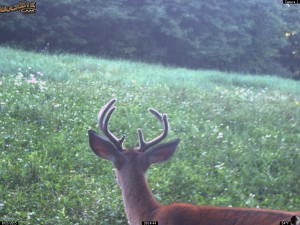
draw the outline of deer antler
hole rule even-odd
[[[119,139],[113,134],[110,132],[108,128],[109,120],[113,112],[115,111],[116,107],[112,107],[113,105],[117,100],[115,98],[111,100],[107,103],[107,104],[103,106],[99,112],[98,117],[98,123],[100,128],[108,139],[110,140],[119,151],[123,151],[123,142],[125,139],[125,135],[124,135]]]
[[[138,129],[138,133],[139,143],[138,151],[144,152],[148,149],[162,141],[167,135],[168,133],[169,128],[169,124],[167,119],[167,115],[165,114],[161,114],[157,111],[155,109],[149,108],[148,111],[152,113],[162,124],[163,122],[164,129],[162,133],[159,136],[152,140],[148,142],[145,142],[142,131],[141,129]]]

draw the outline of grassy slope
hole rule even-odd
[[[136,128],[142,127],[147,138],[154,137],[161,128],[146,110],[150,106],[168,114],[172,129],[167,140],[180,137],[182,141],[173,159],[167,163],[151,167],[148,174],[150,184],[159,202],[184,201],[199,204],[269,208],[291,210],[300,210],[300,82],[267,76],[244,76],[213,71],[190,70],[117,60],[113,61],[84,56],[39,54],[4,48],[0,48],[0,143],[0,220],[17,220],[26,224],[44,223],[49,224],[94,224],[96,220],[101,224],[126,224],[119,188],[115,183],[111,164],[94,156],[88,146],[86,130],[90,128],[95,129],[97,110],[112,97],[118,97],[117,108],[111,122],[111,129],[118,135],[127,134],[125,145],[132,146],[137,142]],[[28,83],[32,76],[36,77],[37,83]]]

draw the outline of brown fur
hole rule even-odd
[[[178,224],[187,225],[231,225],[279,225],[280,221],[290,221],[291,217],[297,214],[297,212],[288,212],[276,210],[255,209],[239,208],[222,207],[204,206],[197,206],[189,204],[183,203],[172,203],[172,204],[160,207],[156,211],[151,220],[158,221],[159,225],[180,225]]]

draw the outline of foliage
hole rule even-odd
[[[279,52],[280,57],[278,57],[277,61],[278,61],[292,72],[291,76],[295,79],[300,79],[300,70],[299,66],[300,56],[300,46],[299,42],[300,34],[300,24],[299,20],[300,8],[299,6],[287,5],[281,9],[281,16],[286,24],[285,29],[285,35],[288,42],[288,45],[283,48],[280,49],[280,54]]]
[[[40,51],[63,51],[84,53],[116,58],[128,58],[194,68],[217,69],[225,71],[237,71],[245,73],[259,73],[278,74],[291,77],[289,70],[296,74],[299,68],[289,61],[290,55],[297,47],[292,41],[285,38],[285,32],[294,32],[299,33],[299,25],[291,21],[298,21],[299,9],[296,5],[292,5],[289,10],[282,2],[262,3],[258,0],[246,1],[234,0],[221,2],[217,0],[206,1],[160,0],[133,1],[127,0],[100,1],[90,0],[82,4],[80,0],[73,1],[64,0],[60,1],[43,1],[37,2],[37,13],[33,15],[26,15],[16,12],[1,15],[0,27],[1,35],[0,39],[1,43],[6,43]],[[11,1],[1,1],[6,5]],[[293,37],[299,42],[299,38],[297,35]]]
[[[300,196],[299,162],[300,158],[300,83],[275,77],[243,76],[212,71],[179,69],[125,61],[115,61],[71,55],[55,55],[30,53],[6,48],[0,48],[0,55],[3,60],[0,63],[0,147],[0,220],[16,220],[23,224],[127,224],[119,188],[115,183],[112,165],[107,161],[97,158],[89,148],[87,138],[87,129],[96,129],[96,120],[97,110],[112,97],[118,97],[118,108],[111,119],[111,129],[116,135],[127,134],[125,146],[134,146],[137,142],[136,128],[142,127],[147,140],[156,135],[160,127],[146,110],[149,106],[169,114],[171,129],[168,140],[180,137],[181,142],[173,158],[169,162],[151,167],[148,174],[150,185],[157,199],[164,204],[174,201],[183,201],[198,204],[270,208],[288,210],[299,210]]]

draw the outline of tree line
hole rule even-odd
[[[180,0],[109,0],[89,0],[85,1],[73,0],[62,0],[60,1],[40,1],[36,2],[37,10],[35,14],[28,15],[17,12],[0,14],[0,43],[39,51],[84,53],[112,58],[122,58],[180,66],[191,68],[217,69],[225,71],[233,71],[245,73],[257,73],[276,74],[300,80],[300,19],[300,5],[287,5],[278,0],[261,2],[261,0],[242,1],[238,0],[224,1],[214,0],[206,1],[192,0],[188,1]],[[1,1],[0,5],[10,5],[12,1]]]

